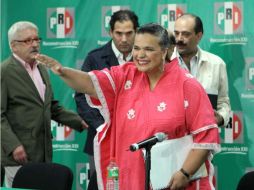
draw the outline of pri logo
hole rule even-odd
[[[48,8],[47,11],[47,37],[50,38],[74,38],[75,34],[74,25],[74,9],[72,8]]]
[[[226,35],[233,34],[239,34],[243,33],[243,13],[242,15],[243,9],[243,2],[226,2],[222,3],[215,3],[214,6],[214,33],[217,34],[228,34]]]
[[[254,57],[250,57],[252,58],[246,58],[245,60],[246,64],[245,69],[245,83],[246,89],[250,90],[254,90]]]
[[[168,29],[173,30],[175,21],[177,18],[186,12],[186,4],[166,4],[162,5],[158,5],[158,21],[163,27]]]
[[[112,14],[117,11],[122,10],[130,9],[129,6],[104,6],[102,7],[102,11],[101,24],[102,22],[101,29],[102,37],[109,37],[109,35],[110,25],[109,25]]]
[[[80,190],[87,189],[89,181],[89,163],[77,163],[76,166],[76,190]]]
[[[235,112],[231,112],[230,117],[229,123],[228,124],[225,128],[221,128],[221,132],[220,134],[221,138],[221,142],[224,143],[240,143],[240,144],[244,143],[243,134],[243,125],[242,112],[238,112],[234,111]]]
[[[53,136],[53,140],[56,141],[73,141],[74,139],[74,132],[75,134],[74,130],[73,130],[67,126],[64,126],[52,120],[51,121],[51,131]]]

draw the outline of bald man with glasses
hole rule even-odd
[[[12,24],[8,32],[9,45],[12,52],[11,56],[1,64],[1,163],[5,170],[5,183],[6,187],[11,187],[13,179],[18,169],[24,164],[30,162],[52,162],[52,150],[51,119],[68,126],[80,132],[87,127],[86,123],[74,112],[66,110],[54,99],[48,73],[46,68],[35,61],[35,55],[39,53],[41,39],[38,35],[38,30],[37,26],[30,22],[23,21]]]

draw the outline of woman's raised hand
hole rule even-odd
[[[41,54],[37,54],[35,57],[35,58],[39,63],[44,65],[52,70],[55,74],[60,75],[64,74],[63,73],[63,66],[56,60],[48,56]]]

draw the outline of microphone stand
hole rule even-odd
[[[151,149],[153,145],[149,145],[145,147],[146,152],[145,157],[145,190],[149,190],[150,184],[150,178],[151,162]]]
[[[152,146],[156,144],[157,142],[161,142],[162,141],[166,138],[166,134],[162,133],[159,133],[155,134],[155,136],[151,138],[138,143],[136,143],[130,146],[130,150],[133,151],[135,151],[141,148],[145,148],[146,151],[145,156],[145,190],[149,190],[150,186],[150,179],[151,161],[151,150]]]

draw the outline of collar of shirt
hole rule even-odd
[[[44,101],[45,97],[46,86],[43,81],[42,77],[39,70],[37,66],[38,64],[39,63],[35,61],[35,62],[32,68],[31,68],[30,64],[27,63],[17,55],[13,53],[14,58],[18,60],[24,67],[26,71],[27,71],[33,82],[42,100]]]
[[[195,77],[197,76],[198,67],[200,63],[200,49],[198,46],[198,50],[196,54],[196,55],[193,56],[190,61],[190,72],[187,66],[182,58],[175,47],[174,52],[171,58],[173,58],[177,57],[178,59],[179,65],[183,68],[187,70]]]
[[[125,63],[131,60],[132,56],[131,51],[126,58],[126,60],[123,59],[123,55],[116,47],[112,39],[111,47],[112,45],[112,49],[118,61],[118,62],[120,65]]]
[[[13,52],[13,56],[27,69],[34,70],[37,66],[38,64],[35,60],[34,66],[31,68],[30,64],[26,62],[17,55],[14,53]]]

